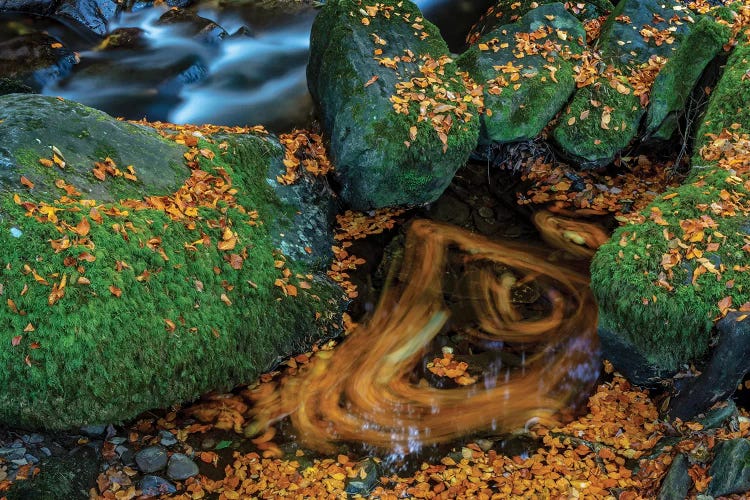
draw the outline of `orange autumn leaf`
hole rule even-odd
[[[35,184],[26,177],[25,176],[21,176],[20,181],[22,185],[30,189],[34,189]]]
[[[120,298],[122,294],[122,290],[114,285],[110,285],[108,288],[112,295],[118,298]]]
[[[90,229],[90,224],[87,218],[83,217],[79,222],[75,228],[75,233],[81,236],[85,236],[89,233]]]
[[[29,322],[23,330],[25,332],[31,332],[35,331],[35,328],[31,322]]]
[[[11,345],[14,346],[18,346],[20,343],[23,337],[22,335],[15,335],[11,340]]]
[[[172,332],[176,330],[176,325],[172,320],[164,318],[165,326],[165,328],[168,332]]]

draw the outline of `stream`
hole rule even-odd
[[[124,12],[109,25],[109,33],[125,34],[114,44],[111,39],[98,40],[53,20],[0,16],[0,42],[5,32],[42,28],[78,54],[79,61],[68,76],[50,82],[43,87],[42,93],[77,101],[119,117],[178,123],[210,123],[220,125],[263,125],[274,133],[304,127],[312,121],[313,105],[306,86],[306,67],[309,49],[309,34],[316,10],[301,6],[295,14],[281,14],[247,5],[237,9],[203,1],[194,12],[203,19],[190,18],[187,22],[166,22],[159,19],[170,9],[165,3],[149,7],[137,2],[131,12]],[[418,0],[418,4],[428,19],[435,22],[454,51],[461,50],[466,31],[492,1]],[[196,32],[208,19],[216,24]]]

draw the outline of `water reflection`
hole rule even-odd
[[[303,445],[322,451],[334,452],[336,442],[358,442],[400,454],[413,452],[426,445],[441,443],[482,431],[508,432],[538,421],[553,423],[559,412],[586,395],[598,376],[596,313],[586,274],[549,262],[541,252],[491,241],[452,226],[421,220],[410,225],[402,266],[391,278],[371,319],[352,333],[333,353],[322,353],[300,375],[283,380],[278,392],[264,390],[253,410],[256,420],[253,429],[260,429],[288,415]],[[425,382],[416,371],[437,336],[450,331],[462,335],[471,346],[468,357],[492,354],[494,361],[474,385],[439,388]]]

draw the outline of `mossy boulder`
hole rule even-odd
[[[434,201],[446,188],[457,169],[463,165],[477,144],[479,125],[478,113],[458,68],[449,56],[448,49],[437,28],[423,18],[418,8],[407,0],[365,1],[333,0],[326,3],[316,18],[311,32],[311,54],[307,72],[310,91],[319,109],[343,200],[353,208],[364,209],[396,205],[417,205]]]
[[[494,5],[490,7],[477,23],[473,26],[467,39],[470,43],[474,43],[484,35],[500,26],[513,23],[519,20],[529,12],[539,7],[549,4],[559,3],[570,13],[582,22],[592,21],[608,14],[614,9],[613,4],[608,0],[596,0],[576,2],[559,2],[559,0],[500,0]]]
[[[750,46],[745,39],[734,49],[719,83],[713,93],[696,141],[692,170],[683,186],[667,191],[644,210],[642,222],[624,226],[616,230],[610,242],[602,246],[594,257],[591,268],[591,287],[599,303],[600,325],[613,334],[624,337],[647,360],[659,369],[673,370],[699,358],[707,352],[714,322],[728,310],[746,307],[750,297],[750,279],[747,272],[748,252],[750,237],[750,211],[745,202],[750,196],[750,81],[745,76],[750,55]]]
[[[515,23],[502,25],[484,35],[462,55],[458,62],[478,84],[483,85],[485,113],[481,115],[480,144],[505,143],[535,138],[566,103],[576,88],[573,72],[573,56],[580,56],[585,46],[586,35],[582,24],[559,3],[551,3],[529,11]],[[519,40],[527,42],[525,46],[518,48]]]
[[[601,76],[595,76],[576,92],[568,107],[561,115],[551,135],[563,153],[583,169],[599,168],[611,162],[620,151],[625,148],[637,134],[640,122],[645,110],[643,97],[648,93],[649,84],[643,81],[651,71],[658,71],[658,63],[672,57],[686,35],[690,32],[695,16],[680,2],[663,2],[659,0],[622,0],[609,16],[603,27],[598,42],[604,67],[596,68]]]
[[[677,128],[679,119],[684,112],[691,94],[709,63],[714,60],[721,51],[723,46],[729,42],[731,31],[728,26],[718,23],[710,16],[703,16],[697,23],[659,73],[652,88],[645,126],[645,135],[651,139],[669,140]]]
[[[304,230],[295,220],[305,216],[307,208],[282,201],[269,180],[283,170],[283,150],[271,136],[246,134],[217,137],[174,131],[178,142],[191,143],[192,149],[166,140],[150,128],[122,122],[79,104],[48,97],[15,94],[0,97],[0,166],[0,256],[1,322],[0,423],[47,430],[121,421],[148,409],[190,400],[207,391],[227,389],[252,380],[282,357],[304,348],[327,333],[336,334],[342,291],[309,266],[278,251],[285,234]]]

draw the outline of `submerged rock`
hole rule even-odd
[[[602,167],[611,162],[620,151],[625,148],[636,135],[645,109],[641,100],[651,85],[644,80],[672,56],[691,29],[692,14],[684,5],[674,0],[665,4],[659,0],[622,0],[612,12],[603,27],[598,41],[603,67],[588,68],[583,71],[594,70],[575,94],[572,101],[561,115],[552,135],[560,149],[583,169]]]
[[[276,140],[261,133],[230,136],[220,140],[200,139],[184,131],[178,140],[196,146],[192,150],[164,139],[148,127],[124,123],[83,105],[48,97],[14,94],[0,97],[0,164],[3,170],[0,179],[0,281],[7,304],[0,311],[7,349],[0,351],[4,369],[0,374],[0,422],[24,427],[57,429],[124,420],[148,409],[192,399],[209,390],[224,390],[257,377],[280,357],[304,350],[314,341],[337,331],[342,291],[309,266],[278,251],[274,233],[293,230],[297,212],[309,215],[304,204],[292,205],[281,200],[266,180],[282,167],[283,151]]]
[[[457,169],[463,165],[476,145],[478,134],[478,113],[463,79],[436,27],[424,19],[416,6],[407,0],[367,1],[336,0],[325,3],[312,28],[310,61],[308,67],[308,85],[321,114],[323,128],[330,143],[330,152],[343,200],[353,208],[364,209],[407,204],[416,205],[434,201],[448,185]]]
[[[73,52],[66,48],[56,39],[46,34],[37,32],[21,35],[0,43],[0,77],[5,83],[6,90],[23,90],[25,86],[31,90],[39,91],[46,85],[69,74],[76,63],[77,59]]]
[[[177,8],[172,8],[163,14],[156,23],[160,25],[173,25],[179,28],[186,35],[203,42],[210,43],[218,43],[229,35],[221,26],[220,26],[212,20],[202,17],[190,11]]]
[[[575,90],[572,57],[581,54],[585,45],[586,35],[582,24],[559,3],[553,3],[532,10],[512,24],[503,24],[481,37],[478,42],[462,55],[458,62],[476,82],[484,87],[484,104],[486,112],[481,115],[480,144],[501,143],[525,140],[535,138],[564,105]],[[519,40],[525,40],[528,44],[518,49]]]

